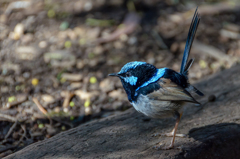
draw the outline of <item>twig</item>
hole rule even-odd
[[[193,44],[193,50],[200,51],[202,53],[212,57],[222,62],[226,62],[230,65],[232,65],[234,61],[230,57],[220,50],[212,46],[207,45],[200,42],[196,40],[195,40]]]
[[[13,106],[15,106],[20,104],[26,101],[27,99],[27,95],[25,94],[21,94],[23,95],[19,95],[15,97],[17,98],[16,101],[11,102],[7,102],[5,106],[3,107],[4,109],[8,109],[12,107]]]
[[[17,125],[18,122],[16,121],[11,127],[6,135],[4,139],[6,140],[11,134],[12,133],[14,129]]]
[[[52,120],[54,120],[60,123],[67,125],[72,128],[73,128],[73,124],[60,120],[52,118],[54,119]]]
[[[63,104],[63,108],[67,108],[71,99],[75,94],[72,93],[68,91],[65,93],[65,98]]]
[[[27,130],[26,132],[25,126],[21,125],[21,129],[22,128],[24,133],[23,134],[17,144],[15,145],[8,146],[0,149],[0,153],[10,150],[12,150],[16,149],[23,140],[24,137],[27,138],[26,136]]]
[[[42,113],[47,116],[47,112],[40,103],[37,98],[33,97],[32,101],[33,99],[33,101],[37,106]]]
[[[240,4],[236,2],[229,3],[227,2],[221,2],[217,4],[203,5],[199,6],[199,14],[202,16],[207,15],[211,15],[218,14],[224,12],[235,12],[239,10],[240,6]],[[169,19],[173,22],[177,24],[182,24],[183,21],[187,21],[191,22],[192,17],[193,13],[194,15],[195,9],[194,7],[192,10],[182,13],[180,13],[169,15],[168,19]]]
[[[50,122],[50,125],[52,125],[52,120],[49,116],[48,113],[40,103],[37,98],[33,97],[32,101],[33,99],[33,101],[37,106],[42,113],[47,116]]]
[[[22,142],[24,137],[27,138],[26,135],[27,131],[26,133],[26,129],[24,125],[21,125],[21,129],[22,128],[24,133],[23,134],[18,142],[16,146],[17,146]]]
[[[233,1],[233,3],[223,2],[217,4],[211,5],[204,5],[199,7],[200,16],[201,15],[209,15],[218,14],[222,12],[231,11],[231,12],[238,11],[240,7],[239,2],[238,4],[236,0],[235,4]]]
[[[236,40],[240,39],[240,34],[236,32],[227,30],[225,29],[221,29],[220,31],[220,35],[224,37]]]
[[[16,122],[17,120],[17,119],[11,116],[4,114],[0,114],[0,118],[3,118],[10,121],[11,122]]]

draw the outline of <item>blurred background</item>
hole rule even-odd
[[[196,59],[190,71],[189,76],[191,82],[195,82],[203,78],[239,63],[240,55],[240,4],[238,0],[205,0],[200,1],[168,0],[36,0],[19,1],[15,0],[0,0],[0,158],[8,155],[30,144],[50,137],[86,122],[102,118],[119,113],[131,107],[119,79],[115,78],[107,78],[109,73],[118,72],[125,63],[132,61],[145,61],[154,65],[159,68],[166,67],[179,71],[189,27],[197,5],[201,16],[201,20],[196,34],[190,57]]]

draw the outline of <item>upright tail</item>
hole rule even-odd
[[[184,75],[187,75],[188,73],[188,71],[192,64],[194,60],[192,59],[187,63],[189,55],[193,41],[195,36],[196,30],[197,30],[200,19],[198,12],[197,13],[198,8],[199,7],[197,7],[194,14],[190,27],[188,34],[187,40],[186,43],[184,52],[181,66],[180,73]]]
[[[180,73],[186,76],[187,78],[189,68],[191,67],[194,61],[194,59],[190,59],[188,62],[188,59],[191,48],[195,35],[195,34],[197,30],[200,19],[198,12],[197,13],[198,8],[199,7],[197,7],[194,14],[190,27],[188,34],[187,40],[186,43],[184,52],[181,66]],[[188,89],[193,91],[197,94],[201,96],[205,95],[204,94],[196,88],[194,86],[190,85],[189,85]]]

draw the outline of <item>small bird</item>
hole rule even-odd
[[[172,116],[176,118],[176,123],[174,129],[169,133],[165,133],[164,135],[172,137],[171,144],[167,147],[160,149],[170,149],[174,147],[175,136],[184,137],[184,134],[176,134],[177,128],[183,111],[183,107],[186,102],[194,103],[199,105],[200,103],[195,100],[189,92],[194,92],[201,96],[205,95],[189,83],[188,78],[188,71],[193,63],[194,59],[190,59],[187,64],[189,54],[200,19],[199,15],[196,8],[189,30],[185,48],[181,66],[180,73],[168,68],[162,68],[158,69],[154,66],[145,62],[141,62],[137,61],[127,63],[121,68],[120,72],[116,73],[109,74],[109,76],[115,76],[119,77],[126,92],[130,102],[137,111],[143,113],[143,114],[152,118],[163,118]]]

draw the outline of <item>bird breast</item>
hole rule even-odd
[[[182,108],[183,104],[182,102],[164,101],[150,99],[146,96],[141,94],[141,95],[138,96],[137,100],[132,102],[132,104],[137,111],[143,113],[143,114],[152,118],[162,118],[174,116],[175,112]]]

